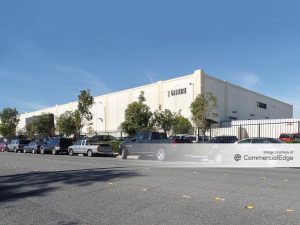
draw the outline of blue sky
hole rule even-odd
[[[114,0],[106,1],[51,0],[46,1],[32,0],[21,1],[9,0],[1,0],[0,5],[0,109],[4,107],[16,107],[20,112],[31,111],[76,100],[79,90],[89,88],[96,95],[128,88],[159,80],[163,80],[191,73],[197,69],[203,69],[206,73],[293,104],[295,117],[300,116],[300,100],[298,96],[300,89],[300,1],[253,0],[197,1],[154,0],[150,1],[137,0],[119,1]]]

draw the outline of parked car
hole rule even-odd
[[[24,153],[28,153],[28,152],[33,154],[37,154],[41,152],[40,151],[41,143],[36,141],[34,141],[30,142],[27,146],[25,146],[23,151]]]
[[[166,148],[166,144],[172,143],[172,140],[168,139],[166,134],[158,132],[145,131],[139,133],[132,138],[129,138],[122,142],[120,146],[120,154],[122,158],[123,159],[127,159],[128,154],[129,155],[148,156],[155,156],[156,159],[161,161],[165,160],[171,155],[170,148]]]
[[[117,137],[115,138],[119,141],[124,141],[127,137]]]
[[[2,141],[1,143],[0,141],[0,152],[2,152],[6,151],[6,143]]]
[[[224,136],[216,136],[212,138],[209,142],[210,143],[224,143],[228,144],[230,143],[234,143],[238,141],[238,138],[235,136],[228,136],[222,135]]]
[[[278,144],[276,143],[280,144],[284,143],[284,142],[278,139],[272,138],[261,137],[259,138],[249,138],[243,139],[239,141],[235,142],[238,144]]]
[[[94,142],[108,142],[113,140],[117,140],[116,137],[115,137],[111,135],[96,135],[94,136],[90,139]]]
[[[112,156],[114,155],[111,147],[109,143],[98,144],[93,141],[94,140],[85,139],[83,140],[79,140],[73,145],[69,146],[68,150],[68,154],[71,156],[73,156],[75,154],[83,154],[88,156],[91,157],[95,155],[103,155]]]
[[[23,152],[23,148],[30,143],[30,140],[19,139],[15,139],[13,140],[9,143],[7,144],[6,149],[8,151],[12,151],[16,153],[19,152]]]
[[[187,135],[172,135],[174,136],[170,136],[169,139],[173,141],[170,142],[175,143],[192,143],[192,140],[190,138],[189,139]]]
[[[204,136],[192,135],[188,135],[187,134],[186,139],[190,139],[192,143],[205,143],[209,142],[210,138],[209,136]]]
[[[300,133],[282,133],[279,137],[280,140],[287,143],[299,143],[300,141]]]
[[[235,149],[239,149],[239,151],[249,152],[249,147],[241,148],[237,148],[237,146],[233,147],[223,146],[213,146],[216,148],[212,148],[209,152],[208,156],[208,160],[212,161],[216,162],[214,163],[232,162],[233,158],[231,153],[230,155],[230,150]],[[275,138],[261,137],[255,137],[253,138],[248,138],[235,142],[235,144],[261,144],[258,149],[263,149],[268,150],[273,148],[272,144],[281,144],[285,143],[280,140]]]
[[[51,153],[54,155],[58,154],[59,153],[68,153],[68,147],[72,145],[73,144],[72,139],[68,138],[59,137],[56,137],[52,138],[45,143],[41,145],[40,149],[40,153],[42,154]]]

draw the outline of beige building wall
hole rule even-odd
[[[198,94],[206,92],[211,92],[218,98],[218,107],[213,117],[216,122],[238,119],[238,120],[259,119],[271,118],[275,119],[280,118],[293,118],[293,106],[288,104],[246,89],[215,78],[207,75],[201,70],[196,70],[194,73],[184,76],[164,81],[160,81],[147,85],[99,96],[94,97],[95,103],[91,109],[94,119],[83,127],[83,132],[87,132],[89,125],[94,131],[101,132],[110,132],[117,131],[120,125],[124,120],[125,110],[130,103],[137,100],[141,91],[145,92],[146,104],[150,107],[151,111],[156,111],[160,105],[162,110],[169,109],[173,112],[180,113],[191,120],[190,106],[192,102]],[[56,106],[20,115],[20,121],[18,129],[23,129],[25,126],[25,119],[43,113],[52,113],[57,117],[67,110],[74,111],[77,107],[77,102],[70,103]],[[267,104],[267,109],[262,109],[257,107],[257,102],[261,102]]]

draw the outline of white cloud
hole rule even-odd
[[[259,85],[263,84],[262,83],[262,82],[258,75],[257,75],[253,73],[243,73],[238,75],[238,79],[237,79],[241,84],[241,85],[249,87],[253,87]]]
[[[90,89],[98,94],[100,94],[105,93],[110,91],[110,88],[100,79],[95,75],[86,70],[77,67],[65,65],[53,64],[53,67],[55,72],[54,76],[57,81],[62,82],[60,81],[65,80],[68,82],[63,82],[59,84],[58,85],[66,87],[67,86],[68,86],[72,89],[76,88],[85,89],[87,88]]]
[[[152,73],[148,73],[146,76],[147,80],[151,83],[154,83],[155,81],[155,75]]]
[[[50,106],[40,103],[36,102],[28,101],[21,99],[15,99],[11,100],[12,103],[18,105],[18,109],[21,113],[26,112],[34,111],[39,110],[41,109],[50,107]]]
[[[80,90],[85,89],[90,89],[93,96],[107,93],[111,90],[102,79],[106,76],[99,74],[95,74],[85,69],[72,65],[64,65],[60,63],[49,60],[37,46],[32,42],[21,41],[17,39],[11,38],[8,41],[8,45],[10,45],[13,50],[15,57],[5,59],[9,62],[12,61],[15,63],[21,62],[19,67],[14,68],[16,69],[0,69],[0,79],[6,84],[0,90],[0,94],[3,101],[0,104],[10,105],[11,103],[15,104],[20,111],[30,111],[48,107],[47,105],[53,105],[53,97],[58,95],[70,100],[74,100],[75,101]],[[8,96],[12,89],[14,92]],[[28,102],[23,100],[27,98]],[[29,90],[31,87],[33,91]],[[26,96],[22,93],[26,93]],[[14,101],[13,99],[18,99]]]

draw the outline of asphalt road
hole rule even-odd
[[[200,168],[184,168],[194,164],[185,163],[159,162],[148,160],[124,160],[112,158],[96,158],[43,155],[6,153],[0,153],[0,224],[35,224],[40,225],[57,224],[61,225],[82,224],[138,225],[163,224],[177,225],[190,224],[207,224],[238,225],[251,224],[255,225],[300,224],[300,170],[295,168],[260,169]]]

